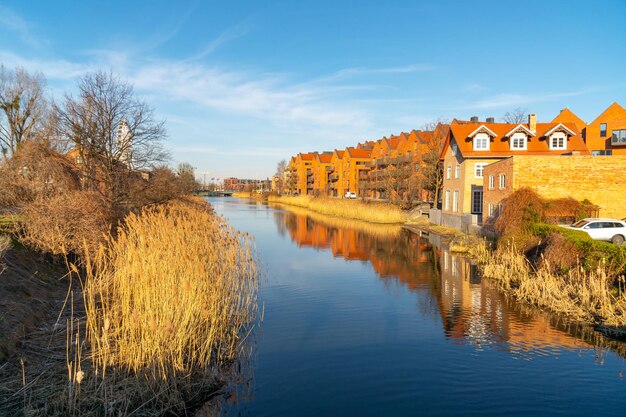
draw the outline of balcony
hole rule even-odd
[[[329,174],[328,180],[331,182],[336,182],[338,179],[338,175],[336,174],[331,174],[330,176]]]

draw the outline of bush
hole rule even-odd
[[[43,252],[54,255],[69,254],[83,255],[88,251],[96,248],[110,230],[111,218],[110,212],[97,193],[89,192],[75,191],[42,199],[38,199],[23,206],[20,233],[23,241]]]

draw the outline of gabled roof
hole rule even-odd
[[[469,134],[468,137],[473,138],[476,134],[481,133],[486,133],[493,137],[495,137],[498,135],[495,133],[485,125],[481,123],[481,125]]]
[[[558,123],[558,124],[551,128],[543,134],[545,135],[543,136],[548,136],[555,132],[559,131],[560,130],[565,131],[568,135],[572,136],[576,134],[575,132],[570,129],[569,129],[562,123]]]
[[[325,153],[320,154],[316,154],[315,157],[316,161],[320,163],[330,163],[333,154],[324,152]]]
[[[317,152],[313,153],[299,153],[298,156],[301,160],[309,161],[313,161],[314,158],[317,153]]]
[[[519,124],[503,136],[508,137],[509,137],[515,133],[520,131],[524,133],[529,136],[534,136],[534,133],[528,128],[522,124]]]
[[[510,145],[506,134],[516,128],[519,124],[499,123],[489,124],[489,128],[495,135],[490,142],[490,149],[486,151],[473,151],[473,139],[469,135],[475,132],[480,125],[479,123],[451,123],[450,131],[441,153],[441,159],[450,145],[451,140],[454,139],[462,156],[486,158],[495,157],[503,157],[515,155],[559,155],[573,151],[577,151],[583,154],[590,154],[574,123],[536,123],[536,134],[529,136],[526,150],[510,150]],[[546,136],[558,128],[572,133],[569,137],[567,150],[549,150]]]
[[[552,121],[552,123],[571,123],[575,125],[580,132],[586,127],[586,123],[569,109],[565,107]]]
[[[622,112],[626,113],[626,109],[624,109],[621,105],[616,102],[614,102],[597,117],[590,125],[595,123],[600,120],[598,119],[602,119],[606,117],[606,113],[615,112],[615,111]]]
[[[370,158],[372,151],[371,149],[360,149],[351,147],[347,147],[349,148],[346,148],[344,156],[346,156],[352,158]]]

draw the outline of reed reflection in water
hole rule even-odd
[[[556,355],[561,349],[573,350],[594,347],[611,347],[623,356],[626,351],[623,343],[608,339],[584,326],[568,324],[559,318],[526,306],[521,306],[510,299],[488,280],[481,280],[477,266],[467,259],[450,252],[445,245],[441,244],[438,237],[422,237],[399,226],[380,225],[323,216],[304,209],[291,208],[273,212],[280,234],[287,234],[298,246],[329,250],[334,257],[340,257],[350,261],[362,261],[370,263],[376,273],[382,280],[400,283],[412,291],[427,289],[436,303],[436,309],[431,305],[422,306],[422,311],[430,311],[440,315],[444,332],[447,338],[455,343],[471,345],[480,350],[490,348],[506,351],[525,359],[530,359],[534,356]]]

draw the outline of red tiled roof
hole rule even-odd
[[[372,151],[371,149],[361,149],[349,147],[345,149],[349,157],[354,158],[370,158]]]
[[[559,155],[575,151],[581,152],[583,154],[590,154],[581,136],[577,127],[572,123],[562,123],[566,128],[576,133],[574,136],[570,136],[567,145],[567,150],[550,150],[545,134],[560,124],[558,123],[537,123],[536,128],[536,134],[528,139],[527,146],[527,150],[510,150],[508,139],[505,135],[515,128],[519,124],[499,123],[465,123],[461,124],[453,122],[450,128],[451,134],[449,138],[454,137],[459,150],[464,157],[502,157],[516,155]],[[473,151],[473,140],[468,136],[482,126],[493,132],[496,136],[491,138],[489,151]],[[442,152],[442,158],[449,146],[449,139],[446,143]],[[522,125],[527,128],[529,125]]]

